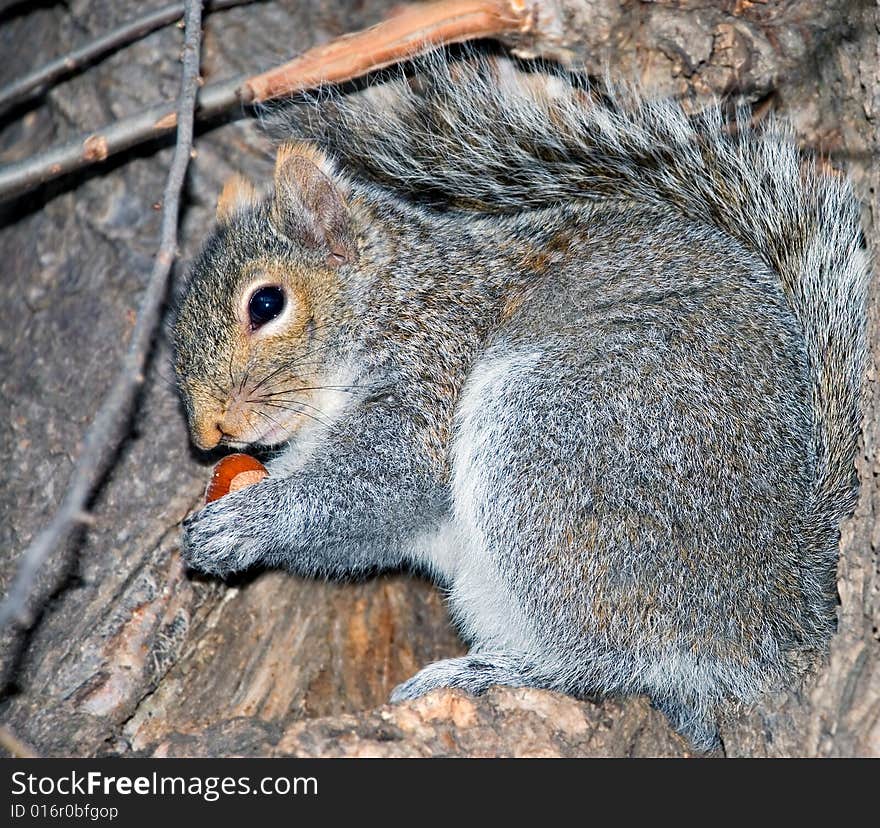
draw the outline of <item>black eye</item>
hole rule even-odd
[[[280,315],[285,306],[285,295],[282,288],[275,286],[265,286],[254,291],[248,303],[248,310],[250,322],[253,329],[257,329]]]

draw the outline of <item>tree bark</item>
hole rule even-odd
[[[167,342],[160,338],[129,434],[90,509],[96,521],[50,558],[31,601],[36,618],[30,629],[0,632],[3,688],[0,722],[43,755],[552,755],[607,756],[686,755],[689,748],[643,700],[576,701],[544,691],[497,689],[476,700],[448,690],[406,705],[384,706],[391,688],[431,660],[462,653],[437,589],[406,573],[353,584],[325,584],[269,572],[223,584],[185,574],[177,548],[180,519],[199,502],[210,464],[189,449],[182,415],[172,387]],[[7,459],[0,504],[0,588],[7,590],[18,555],[59,503],[83,434],[107,390],[132,330],[132,312],[149,276],[159,228],[158,201],[171,155],[165,140],[43,188],[0,209],[0,363],[0,451]],[[793,120],[801,140],[848,166],[861,196],[868,244],[878,250],[879,11],[875,3],[809,0],[701,2],[697,0],[547,0],[545,28],[509,46],[622,76],[677,94],[742,93]],[[871,307],[872,359],[867,381],[859,504],[843,529],[839,575],[840,627],[824,669],[799,692],[780,694],[722,723],[725,755],[880,755],[880,571],[877,556],[880,498],[877,366],[880,337],[876,302]],[[0,119],[0,165],[175,95],[179,79],[180,31],[173,27],[156,32]],[[208,82],[262,70],[323,41],[381,20],[396,1],[276,0],[212,14],[206,21],[204,75]],[[0,4],[0,84],[165,1],[73,0],[24,11],[21,5]],[[197,139],[181,230],[183,265],[205,236],[223,179],[235,170],[260,180],[270,174],[268,146],[252,121],[212,123]]]

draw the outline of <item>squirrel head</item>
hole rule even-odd
[[[342,271],[356,262],[359,250],[347,201],[348,189],[328,158],[308,144],[287,144],[278,149],[272,193],[262,198],[255,186],[237,174],[225,184],[217,205],[217,226],[194,262],[179,303],[173,329],[175,368],[188,416],[192,438],[198,447],[209,450],[222,442],[231,446],[272,445],[286,441],[312,415],[309,401],[327,370],[332,338],[344,315],[339,284]]]

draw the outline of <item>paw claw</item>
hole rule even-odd
[[[256,563],[260,555],[260,548],[252,536],[253,530],[237,499],[231,496],[204,507],[184,520],[181,547],[183,559],[189,568],[221,577],[246,568]]]

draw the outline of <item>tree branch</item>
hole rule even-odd
[[[181,86],[176,115],[177,142],[164,193],[160,244],[150,278],[143,296],[127,353],[108,395],[103,402],[89,429],[62,503],[49,524],[32,542],[21,556],[19,566],[8,595],[0,606],[0,627],[15,618],[23,621],[27,601],[39,571],[51,552],[64,542],[75,524],[82,522],[85,508],[101,476],[111,451],[117,446],[137,390],[143,382],[145,365],[158,321],[177,244],[177,227],[181,192],[192,150],[194,115],[199,79],[202,0],[187,0],[185,12],[185,32]]]
[[[62,77],[69,75],[86,66],[105,54],[130,44],[161,28],[181,19],[186,5],[182,2],[175,2],[148,13],[134,20],[128,21],[117,28],[35,70],[24,77],[0,88],[0,112],[25,99]],[[252,3],[257,0],[209,0],[205,4],[205,11],[215,11]]]
[[[139,113],[112,123],[103,130],[76,138],[45,152],[0,168],[0,201],[17,196],[53,179],[100,162],[129,148],[170,133],[177,125],[177,112],[172,104],[161,103]],[[227,81],[205,86],[197,92],[197,112],[199,117],[205,119],[233,109],[239,103],[238,90],[245,77],[241,76]]]
[[[343,82],[442,45],[474,38],[526,33],[533,27],[535,0],[436,0],[407,7],[391,18],[358,33],[342,36],[329,43],[309,50],[297,59],[253,77],[236,79],[207,86],[199,92],[197,117],[207,118],[233,109],[243,103],[256,103],[306,90],[322,84]],[[175,127],[175,113],[171,104],[163,103],[110,125],[104,129],[0,169],[0,201],[12,198],[58,177],[99,162],[131,147],[167,133]]]

